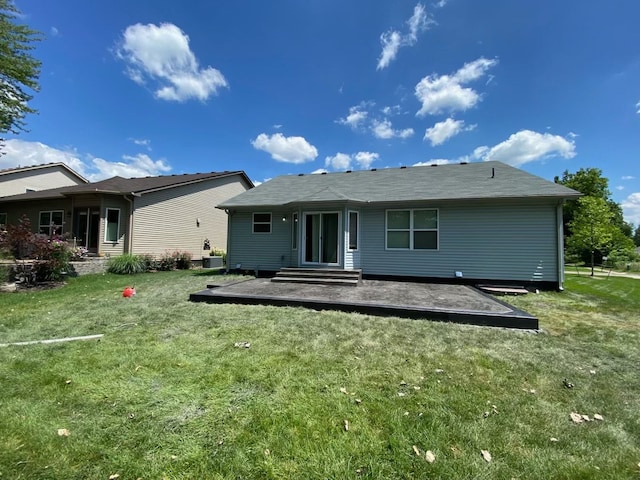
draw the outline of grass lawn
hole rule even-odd
[[[0,343],[104,333],[103,339],[44,345],[0,347],[0,480],[9,479],[157,479],[437,479],[640,479],[640,279],[569,276],[565,292],[507,298],[515,305],[539,317],[542,333],[289,308],[188,303],[188,294],[224,278],[201,270],[125,276],[99,275],[80,277],[59,290],[0,294]],[[574,423],[569,416],[573,412],[604,419]],[[133,282],[138,294],[132,299],[122,299],[122,289]],[[491,453],[490,463],[481,457],[481,449]],[[433,463],[426,461],[426,450],[436,456]],[[250,342],[250,348],[233,346],[237,342]]]

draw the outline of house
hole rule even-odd
[[[88,181],[62,162],[38,165],[5,169],[0,170],[0,197],[10,196],[27,192],[89,183]]]
[[[541,288],[561,288],[563,281],[562,205],[565,200],[580,196],[578,192],[499,162],[490,162],[408,167],[278,177],[218,204],[229,215],[227,265],[262,272],[272,272],[284,267],[302,267],[360,269],[365,278],[431,279],[516,284],[535,284]]]
[[[160,255],[168,251],[178,250],[190,252],[197,259],[202,255],[207,239],[210,246],[225,247],[227,234],[227,221],[225,213],[215,209],[216,205],[254,186],[243,170],[218,172],[132,178],[114,177],[97,182],[31,192],[0,198],[0,213],[8,224],[16,224],[23,213],[30,219],[33,231],[45,234],[67,234],[77,245],[84,246],[92,253],[98,255],[119,255],[125,253]]]

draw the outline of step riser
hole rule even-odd
[[[350,286],[357,287],[359,282],[356,280],[350,280],[338,279],[331,281],[325,279],[309,278],[283,277],[275,277],[270,280],[276,283],[288,283],[305,284],[309,284],[339,286]]]
[[[286,283],[300,283],[324,285],[356,286],[360,283],[362,275],[360,270],[326,269],[288,268],[282,268],[272,280],[273,282]]]

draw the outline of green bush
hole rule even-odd
[[[191,268],[192,264],[192,257],[191,253],[184,251],[175,251],[172,255],[175,260],[175,267],[179,270],[187,270]]]
[[[221,248],[217,247],[214,246],[211,250],[210,252],[210,256],[221,256],[222,258],[223,264],[226,264],[226,259],[227,255],[225,250]]]
[[[144,262],[145,267],[145,271],[150,271],[159,269],[158,268],[158,262],[153,255],[149,254],[143,254],[139,256],[142,262]]]
[[[169,271],[175,269],[175,259],[173,255],[168,252],[164,252],[161,256],[157,263],[157,267],[156,265],[157,270],[162,271]]]
[[[146,272],[146,264],[144,259],[138,255],[130,254],[124,254],[119,256],[111,258],[108,262],[107,267],[107,271],[111,273],[126,275],[142,273]]]
[[[11,279],[11,275],[12,267],[9,265],[0,265],[0,283],[6,283],[10,281]]]

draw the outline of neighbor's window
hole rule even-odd
[[[39,214],[39,230],[38,230],[40,234],[45,234],[50,236],[62,233],[63,229],[63,225],[64,211],[41,211]]]
[[[293,218],[292,227],[292,246],[293,250],[297,250],[298,242],[298,213],[293,213],[292,218]]]
[[[109,242],[114,243],[118,242],[119,236],[120,213],[120,209],[108,208],[107,207],[106,212],[105,242]]]
[[[7,213],[0,213],[0,229],[4,229],[5,226],[6,228],[7,222]]]
[[[349,231],[348,240],[348,246],[349,250],[358,250],[358,212],[354,211],[349,211],[349,223],[348,227]]]
[[[272,217],[271,213],[253,213],[253,233],[271,233],[271,229]]]
[[[438,209],[411,209],[409,210],[387,210],[386,221],[386,249],[438,249]]]

